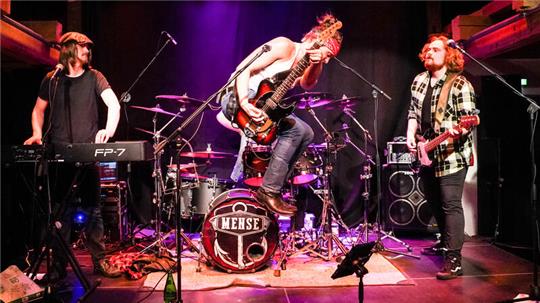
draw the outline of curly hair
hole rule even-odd
[[[447,43],[449,39],[445,34],[433,34],[429,36],[427,41],[424,45],[421,52],[418,55],[419,59],[424,63],[424,57],[427,51],[429,44],[437,40],[442,40],[446,52],[445,61],[448,71],[453,72],[459,72],[463,71],[464,67],[464,61],[463,54],[457,50],[453,48],[449,47]]]

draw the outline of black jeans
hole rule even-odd
[[[450,252],[460,255],[464,240],[464,217],[462,203],[462,197],[465,179],[467,172],[467,167],[455,173],[441,177],[435,177],[433,168],[427,167],[423,167],[420,171],[420,176],[424,183],[425,192],[427,200],[430,205],[442,236],[442,242],[445,248]]]
[[[49,172],[51,176],[51,194],[54,204],[54,214],[56,218],[62,225],[60,231],[60,235],[70,247],[70,239],[72,226],[74,222],[74,216],[77,211],[84,213],[86,220],[84,227],[84,236],[85,244],[91,255],[94,266],[105,256],[105,247],[103,239],[104,231],[103,220],[101,212],[100,197],[100,187],[99,170],[95,164],[85,164],[79,167],[70,163],[53,165]],[[60,250],[59,244],[54,240],[52,244],[53,252],[53,262],[55,269],[61,272],[66,270],[67,260],[65,255]]]

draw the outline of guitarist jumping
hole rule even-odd
[[[307,91],[315,86],[325,64],[340,51],[342,36],[337,30],[342,25],[334,16],[327,14],[317,20],[318,24],[305,34],[300,44],[284,37],[277,37],[263,45],[271,48],[250,65],[236,80],[235,85],[229,88],[221,99],[224,116],[236,124],[242,131],[242,136],[247,136],[260,144],[269,144],[277,138],[267,170],[264,175],[262,186],[257,190],[256,198],[274,212],[290,216],[296,212],[296,207],[285,203],[281,198],[281,190],[298,157],[313,139],[314,133],[310,126],[294,115],[291,114],[295,104],[284,105],[279,103],[283,96],[292,86],[299,85]],[[255,50],[239,64],[238,68],[242,67],[261,51],[262,46]],[[242,144],[239,153],[240,160],[246,144]],[[235,170],[241,169],[241,162],[238,160]],[[242,142],[247,142],[244,137]]]
[[[408,114],[407,145],[411,151],[419,150],[419,157],[423,165],[420,170],[420,176],[423,181],[427,200],[430,204],[442,236],[440,242],[422,250],[422,254],[435,255],[444,255],[444,267],[435,277],[442,280],[453,279],[463,274],[461,263],[461,251],[464,240],[464,217],[461,199],[467,170],[473,159],[471,126],[477,125],[479,121],[475,108],[475,97],[473,87],[462,74],[464,63],[463,56],[458,50],[448,47],[448,38],[443,35],[432,35],[424,46],[419,57],[427,71],[416,76],[411,86],[411,101]],[[437,137],[428,142],[416,143],[416,133],[420,130],[431,130]],[[432,155],[428,152],[432,150]]]

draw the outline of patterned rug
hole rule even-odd
[[[269,267],[254,273],[230,274],[217,270],[202,264],[200,273],[196,271],[197,261],[187,258],[182,258],[182,265],[181,286],[183,290],[206,290],[230,287],[232,286],[297,288],[349,286],[358,286],[359,279],[355,274],[333,280],[331,276],[337,268],[337,263],[333,261],[326,261],[316,258],[299,255],[288,260],[286,270],[282,270],[279,277],[274,276],[274,271]],[[409,279],[383,256],[379,254],[373,254],[366,264],[369,273],[364,276],[364,285],[415,285],[413,281]],[[166,276],[164,272],[154,272],[147,276],[143,286],[150,289],[156,287],[156,290],[164,290]],[[174,276],[176,282],[176,274]]]

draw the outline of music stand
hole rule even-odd
[[[359,303],[363,303],[364,295],[363,286],[364,288],[363,279],[364,275],[368,273],[367,269],[364,265],[368,262],[371,256],[376,245],[376,242],[366,242],[368,243],[358,244],[352,247],[343,260],[337,267],[336,271],[332,274],[331,278],[335,279],[350,275],[355,273],[359,279],[358,294]]]

